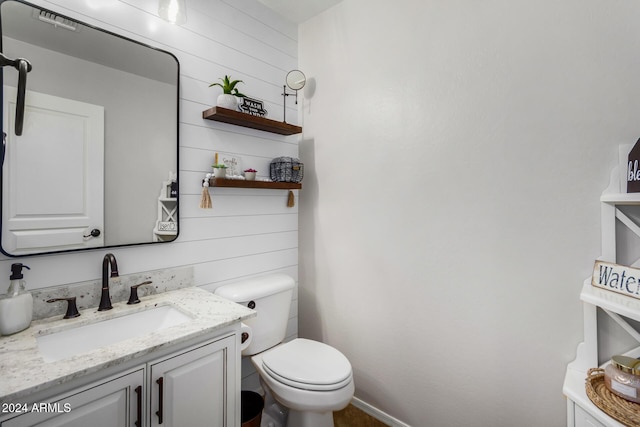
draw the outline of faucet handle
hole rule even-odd
[[[62,318],[66,319],[78,317],[81,315],[78,311],[76,303],[76,298],[74,295],[73,297],[61,298],[50,299],[45,302],[50,303],[61,301],[67,301],[67,310],[65,316]]]
[[[136,304],[141,302],[138,297],[137,291],[137,287],[153,283],[151,282],[153,281],[146,281],[136,285],[132,285],[131,288],[129,300],[126,304]]]

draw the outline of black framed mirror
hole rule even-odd
[[[2,253],[11,256],[19,256],[172,241],[178,236],[178,152],[179,62],[172,54],[20,0],[1,0],[0,5],[1,52],[7,58],[25,58],[31,66],[27,79],[22,135],[17,135],[15,129],[19,72],[13,67],[2,67],[2,129],[5,135],[2,153],[2,225],[0,233]]]

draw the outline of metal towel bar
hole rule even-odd
[[[0,67],[11,66],[17,69],[19,73],[18,87],[17,91],[16,110],[15,133],[18,136],[22,135],[23,125],[24,120],[25,100],[26,87],[27,73],[32,70],[32,66],[30,62],[23,58],[18,58],[14,60],[7,58],[4,54],[0,52]]]

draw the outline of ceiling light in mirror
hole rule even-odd
[[[159,0],[159,6],[158,13],[160,17],[171,23],[178,25],[183,25],[186,21],[186,7],[185,0]]]

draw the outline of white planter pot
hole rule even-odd
[[[229,94],[222,94],[218,96],[217,101],[217,106],[228,109],[233,110],[237,110],[238,104],[238,99],[236,96]]]
[[[244,172],[244,176],[246,180],[250,180],[251,181],[255,180],[256,176],[256,172]]]
[[[226,176],[226,168],[214,168],[214,177],[217,178],[225,178]]]

